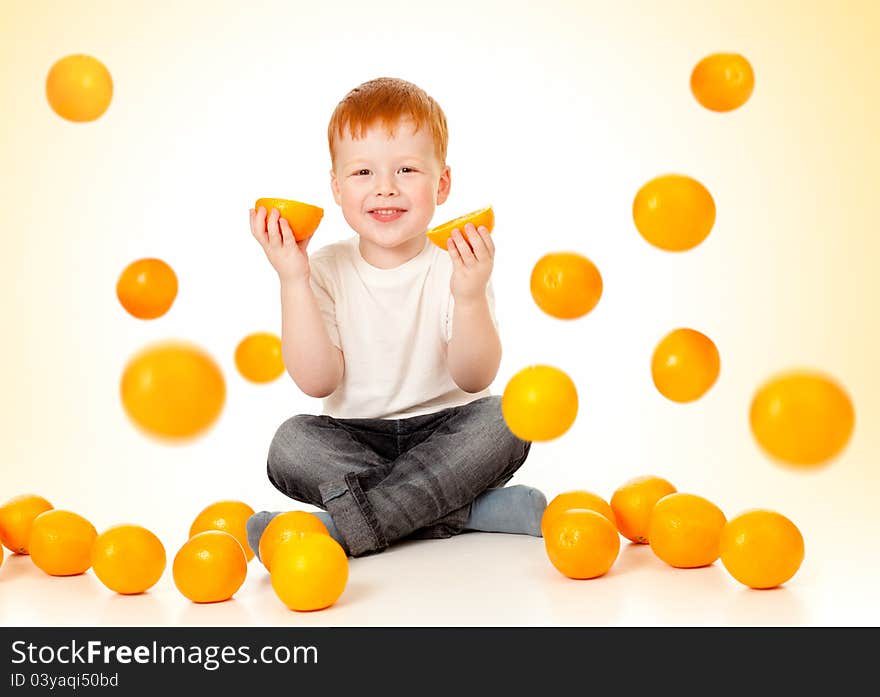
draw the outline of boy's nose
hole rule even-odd
[[[375,191],[376,195],[389,196],[397,195],[398,191],[393,179],[389,177],[381,178],[377,182],[376,190]]]

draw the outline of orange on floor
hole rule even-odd
[[[720,545],[720,556],[723,566],[739,582],[752,588],[765,589],[777,587],[792,578],[799,569],[804,558],[804,540],[797,526],[789,519],[778,512],[762,509],[755,509],[743,513],[730,520],[722,530]]]
[[[574,319],[584,316],[593,310],[600,300],[603,289],[603,282],[600,272],[590,259],[580,254],[572,252],[558,252],[547,254],[540,258],[533,268],[530,278],[530,292],[537,306],[550,316],[561,319]]]
[[[47,574],[54,576],[68,576],[82,574],[90,568],[92,561],[92,548],[97,535],[95,527],[85,518],[71,511],[52,509],[38,515],[33,522],[29,539],[29,549],[31,558],[35,565]]]
[[[148,435],[162,439],[175,440],[189,439],[203,434],[218,418],[224,405],[226,394],[225,380],[219,367],[212,357],[200,348],[183,342],[174,341],[155,344],[146,348],[130,359],[123,372],[120,387],[121,400],[126,412],[135,425]]]
[[[304,511],[295,510],[284,512],[273,518],[264,530],[259,542],[259,557],[266,569],[271,571],[271,565],[275,552],[279,545],[291,539],[309,533],[330,534],[323,522],[314,514]]]
[[[545,535],[550,522],[563,511],[580,508],[595,511],[606,517],[616,528],[617,524],[615,515],[610,505],[600,496],[592,492],[584,490],[572,490],[561,493],[554,497],[546,507],[542,516],[541,525],[542,535]]]
[[[320,225],[324,212],[323,208],[295,200],[267,197],[257,199],[253,209],[258,210],[262,205],[266,210],[267,220],[272,208],[278,209],[281,218],[287,220],[297,242],[302,241],[312,236]]]
[[[107,588],[121,594],[138,594],[147,591],[160,579],[166,566],[166,554],[164,546],[156,535],[149,530],[139,525],[121,524],[109,528],[97,536],[92,549],[92,569],[96,576]]]
[[[654,506],[650,515],[648,536],[650,546],[655,555],[671,566],[679,568],[692,568],[706,566],[713,563],[719,556],[721,532],[727,521],[721,509],[709,500],[697,495],[679,492],[662,497]]]
[[[111,103],[113,92],[112,77],[104,64],[92,56],[75,54],[60,59],[50,68],[46,80],[45,90],[47,99],[52,109],[61,117],[74,122],[85,122],[97,120],[107,109]]]
[[[631,479],[623,483],[614,491],[610,500],[610,505],[614,513],[620,533],[633,542],[647,545],[649,523],[651,511],[658,500],[667,495],[676,492],[675,486],[665,479],[655,475],[643,475]]]
[[[855,426],[855,411],[850,397],[841,385],[831,377],[817,371],[795,370],[777,375],[760,386],[752,398],[749,417],[752,432],[757,442],[767,454],[788,465],[811,467],[826,464],[843,450],[849,441]]]
[[[510,431],[520,439],[528,441],[546,441],[554,439],[565,433],[574,422],[578,409],[578,397],[575,385],[567,374],[555,367],[544,365],[532,365],[521,370],[508,381],[503,393],[501,403],[503,417]]]
[[[289,609],[299,611],[311,611],[324,609],[334,604],[342,594],[347,584],[349,573],[348,557],[342,547],[331,536],[321,533],[305,533],[279,544],[272,559],[271,584],[277,596]]]
[[[546,552],[551,563],[561,574],[574,579],[589,579],[604,575],[611,567],[617,558],[620,548],[620,540],[617,528],[603,515],[593,510],[581,509],[571,509],[560,513],[550,521],[544,539]]]
[[[163,260],[155,258],[143,258],[130,263],[121,273],[116,286],[116,292],[119,302],[128,313],[137,319],[150,320],[160,317],[168,311],[176,298],[178,290],[178,279],[173,269]]]
[[[466,241],[470,242],[467,234],[464,229],[466,224],[471,223],[476,229],[484,225],[490,234],[493,230],[495,221],[494,212],[490,206],[485,208],[476,210],[448,221],[428,230],[426,234],[430,241],[445,251],[447,247],[447,242],[454,229],[458,228]]]
[[[693,329],[679,328],[666,335],[656,346],[652,356],[651,369],[654,385],[661,394],[672,401],[680,403],[692,402],[702,397],[716,382],[720,372],[720,355],[713,341],[705,335]]]
[[[242,547],[248,562],[255,556],[248,543],[246,525],[248,518],[255,514],[253,508],[244,502],[236,500],[223,500],[209,504],[198,513],[191,524],[189,531],[189,537],[208,530],[218,530],[227,532],[235,537]]]
[[[172,573],[174,582],[180,593],[193,602],[200,603],[222,602],[232,597],[245,581],[247,573],[247,561],[244,550],[236,538],[227,532],[216,530],[210,530],[194,535],[182,545],[175,556],[172,566]]]
[[[744,56],[734,53],[714,53],[706,56],[695,65],[690,76],[690,86],[692,93],[698,102],[707,109],[717,112],[727,112],[737,109],[747,102],[753,92],[755,81],[754,71],[750,63]]]
[[[0,508],[0,542],[11,551],[16,554],[28,554],[28,543],[33,522],[37,515],[53,508],[52,504],[44,498],[35,494],[21,494],[13,497],[4,502]]]
[[[638,231],[647,242],[660,249],[667,251],[685,251],[697,246],[708,236],[714,225],[716,214],[715,203],[710,193],[701,183],[689,176],[674,174],[658,176],[643,185],[634,198],[632,209],[633,220]]]

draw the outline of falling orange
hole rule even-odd
[[[503,417],[510,431],[519,438],[526,441],[546,441],[554,439],[565,433],[574,422],[578,409],[578,397],[575,385],[566,373],[552,366],[542,365],[532,365],[521,370],[509,380],[503,392],[501,404]]]
[[[708,236],[715,222],[716,208],[711,194],[700,182],[686,175],[669,174],[655,178],[643,185],[634,198],[632,212],[635,225],[642,237],[652,245],[666,251],[685,251],[697,246]]]
[[[755,81],[754,72],[750,63],[744,56],[734,53],[716,53],[707,56],[700,60],[693,69],[690,79],[691,91],[698,102],[707,109],[718,112],[728,112],[738,108],[747,102],[753,92]]]
[[[273,207],[279,210],[280,218],[287,220],[297,242],[305,240],[314,234],[322,219],[324,210],[320,207],[294,200],[266,197],[258,199],[253,206],[257,211],[261,206],[266,209],[267,219]]]
[[[703,396],[717,380],[720,370],[720,355],[713,341],[700,332],[692,329],[680,328],[668,333],[656,346],[652,358],[651,368],[653,381],[658,391],[670,400],[681,403],[694,401]]]
[[[119,301],[125,310],[135,318],[147,320],[158,318],[167,312],[175,300],[178,290],[178,279],[172,268],[164,260],[153,258],[143,258],[133,262],[124,269],[117,282],[116,291]]]
[[[750,409],[750,423],[752,432],[758,443],[767,454],[786,464],[809,467],[826,464],[840,453],[848,443],[854,429],[855,415],[853,404],[845,389],[832,377],[815,370],[794,370],[776,375],[759,387],[753,397]]]
[[[167,342],[150,346],[133,357],[124,369],[120,384],[121,399],[126,412],[133,422],[149,435],[161,438],[174,439],[192,438],[205,432],[218,418],[224,405],[226,390],[223,374],[213,358],[198,347],[181,342]]]
[[[591,260],[580,254],[572,252],[558,252],[543,255],[534,266],[530,278],[530,292],[537,306],[547,314],[560,319],[573,319],[581,317],[593,310],[601,298],[603,287],[601,274]]]
[[[246,379],[255,383],[268,383],[278,378],[284,371],[285,367],[283,361],[281,339],[276,335],[269,333],[255,333],[247,336],[237,346],[234,357],[236,366],[240,374]]]
[[[113,93],[113,84],[111,76],[105,65],[92,56],[75,54],[58,60],[51,68],[47,76],[45,89],[47,99],[52,109],[62,118],[75,122],[87,122],[97,120],[109,107]]]
[[[470,242],[464,228],[466,224],[471,223],[476,228],[485,226],[490,234],[494,230],[494,210],[490,207],[485,207],[455,218],[428,230],[426,234],[430,241],[442,249],[447,251],[447,242],[454,229],[458,228],[465,240]]]

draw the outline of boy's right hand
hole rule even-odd
[[[268,215],[265,207],[261,206],[256,210],[250,208],[250,225],[252,234],[262,247],[268,259],[278,274],[282,284],[310,279],[310,268],[306,249],[311,238],[297,242],[287,220],[280,218],[279,210],[274,207]]]

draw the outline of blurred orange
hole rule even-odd
[[[575,385],[567,374],[555,367],[544,365],[533,365],[522,369],[509,380],[504,390],[501,403],[503,417],[512,434],[525,441],[546,441],[559,437],[568,430],[575,420],[578,409],[578,397]]]
[[[542,535],[546,535],[546,530],[550,522],[563,511],[578,508],[596,511],[607,518],[617,528],[616,516],[609,504],[601,496],[585,490],[573,490],[561,493],[554,497],[546,507],[542,516],[541,525]]]
[[[35,494],[22,494],[9,499],[0,506],[0,542],[15,554],[28,554],[28,543],[32,524],[37,515],[53,508],[52,504],[44,498]]]
[[[751,64],[744,56],[734,53],[715,53],[702,58],[692,70],[690,81],[691,91],[699,103],[707,109],[718,112],[727,112],[738,108],[747,102],[754,90],[755,78]]]
[[[428,230],[426,234],[430,241],[445,251],[447,250],[447,242],[455,228],[458,228],[466,241],[470,242],[464,228],[466,224],[471,223],[477,228],[484,225],[491,234],[494,228],[494,210],[490,207],[486,207],[455,218]]]
[[[179,591],[190,600],[197,603],[221,602],[230,598],[237,592],[246,579],[247,571],[247,561],[243,548],[237,539],[227,532],[216,530],[210,530],[194,535],[182,545],[175,556],[172,567],[173,580]]]
[[[759,387],[753,398],[750,409],[750,424],[754,437],[766,453],[789,465],[810,467],[825,464],[841,452],[851,437],[855,422],[855,414],[852,402],[843,387],[832,378],[816,371],[798,370],[779,374]]]
[[[667,480],[655,475],[646,475],[633,478],[625,482],[614,491],[610,501],[610,505],[615,515],[620,533],[633,542],[644,544],[648,543],[648,533],[650,514],[657,501],[667,495],[676,492],[676,488]]]
[[[96,576],[107,588],[121,594],[138,594],[146,591],[158,582],[166,566],[166,553],[163,545],[156,535],[142,526],[126,524],[121,524],[109,528],[97,536],[92,549],[92,567]]]
[[[212,357],[199,348],[183,342],[173,341],[153,345],[141,351],[128,362],[121,377],[120,393],[123,406],[130,419],[148,435],[164,439],[182,440],[195,437],[203,433],[217,420],[224,406],[226,395],[225,379],[219,367]]]
[[[571,509],[561,512],[550,521],[544,539],[546,552],[551,563],[561,574],[574,579],[589,579],[603,575],[611,568],[618,556],[620,547],[620,540],[617,528],[603,515],[593,510],[581,509]]]
[[[305,511],[289,511],[280,514],[273,518],[264,530],[259,541],[259,557],[267,570],[271,570],[271,562],[278,545],[295,537],[300,537],[307,533],[329,534],[325,524],[315,515]]]
[[[192,537],[197,534],[209,530],[218,530],[227,532],[237,539],[242,547],[248,562],[254,557],[254,553],[250,548],[247,538],[246,522],[254,513],[253,508],[244,502],[236,500],[221,500],[208,505],[197,514],[190,527],[189,536]]]
[[[723,565],[736,580],[749,587],[759,589],[774,588],[788,581],[798,570],[804,558],[804,540],[797,526],[782,514],[770,510],[756,509],[741,514],[730,520],[722,530],[720,544],[720,557]]]
[[[707,336],[693,329],[681,328],[668,333],[657,345],[653,353],[651,368],[654,385],[662,395],[673,401],[681,403],[690,402],[702,397],[717,380],[720,370],[720,356],[715,344]]]
[[[264,197],[257,200],[254,205],[256,211],[262,206],[266,209],[267,219],[273,207],[279,210],[280,217],[287,220],[297,242],[302,241],[313,235],[319,226],[323,216],[324,210],[320,207],[298,201],[279,198]]]
[[[164,260],[153,258],[143,258],[130,263],[122,272],[117,282],[116,289],[117,298],[125,310],[136,318],[146,320],[158,318],[167,312],[175,300],[178,290],[178,279],[173,269]]]
[[[277,545],[272,559],[271,582],[276,595],[289,609],[299,611],[310,611],[324,609],[335,603],[342,594],[347,584],[349,572],[348,558],[341,545],[328,535],[320,533],[306,533]]]
[[[93,121],[100,117],[108,108],[112,99],[113,91],[112,77],[104,64],[92,56],[77,54],[73,54],[60,59],[51,67],[47,76],[45,89],[47,99],[52,109],[61,117],[74,122],[84,122]]]
[[[284,372],[285,366],[283,361],[281,339],[277,336],[270,333],[261,332],[248,335],[239,343],[235,351],[234,360],[239,373],[246,379],[255,383],[267,383],[276,379]]]
[[[36,566],[49,575],[58,576],[66,576],[82,574],[90,568],[92,561],[92,548],[97,535],[95,527],[87,520],[78,514],[64,510],[52,509],[39,514],[33,521],[29,541],[30,556]]]
[[[715,222],[716,210],[714,201],[708,190],[698,181],[685,175],[669,174],[650,180],[638,191],[633,203],[632,214],[637,229],[646,241],[658,248],[667,251],[685,251],[697,246],[708,236]]]
[[[669,565],[679,568],[692,568],[710,565],[718,558],[721,532],[727,521],[721,509],[703,497],[687,493],[674,493],[661,498],[655,505],[650,516],[648,537],[651,548],[658,557]]]
[[[601,274],[590,259],[574,252],[559,252],[543,255],[534,266],[530,278],[530,291],[535,302],[540,309],[549,315],[561,319],[573,319],[581,317],[593,310],[601,298],[603,287]]]

